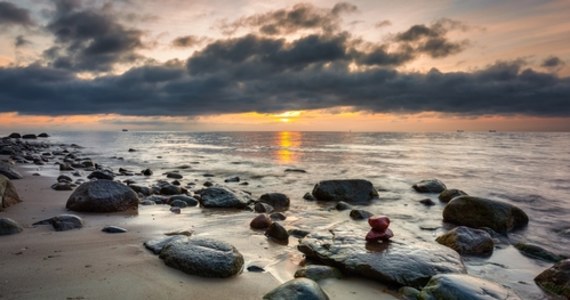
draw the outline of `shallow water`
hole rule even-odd
[[[472,195],[513,203],[527,212],[531,221],[526,229],[510,234],[510,240],[532,242],[557,253],[568,254],[570,243],[570,222],[567,217],[570,210],[570,133],[379,133],[261,132],[217,133],[149,132],[78,132],[72,133],[53,133],[48,142],[82,145],[82,154],[116,170],[120,167],[137,171],[148,167],[155,171],[151,178],[133,177],[137,182],[152,183],[158,179],[165,179],[163,172],[172,170],[181,165],[191,165],[189,169],[179,170],[184,176],[182,185],[195,180],[199,185],[208,180],[222,185],[226,177],[237,176],[250,184],[242,187],[235,183],[226,183],[229,187],[246,189],[256,198],[266,192],[281,192],[290,196],[292,205],[284,225],[288,228],[312,229],[340,222],[351,222],[347,212],[330,211],[331,204],[321,204],[303,200],[302,196],[311,190],[319,180],[341,178],[361,178],[370,180],[380,191],[380,200],[364,208],[372,212],[387,215],[392,219],[391,227],[396,235],[402,238],[434,242],[436,236],[446,231],[441,216],[443,208],[435,194],[419,194],[410,189],[413,182],[428,178],[439,178],[450,188],[459,188]],[[540,299],[544,296],[531,279],[551,264],[524,257],[513,247],[506,244],[500,246],[491,257],[483,259],[465,258],[470,273],[508,285],[529,299]],[[203,235],[241,235],[250,239],[264,239],[262,232],[253,232],[247,228],[252,213],[223,213],[185,209],[180,217],[186,216],[194,221],[195,230]],[[302,256],[291,243],[287,249],[277,246],[259,259],[267,261],[268,268],[277,279],[289,277]],[[44,175],[57,176],[60,171],[44,166],[38,170]],[[417,201],[430,197],[438,205],[426,207]],[[213,230],[219,223],[231,226],[227,233]],[[284,172],[288,168],[304,169],[307,173]],[[213,178],[202,177],[204,173],[214,174]],[[127,152],[132,147],[136,152]]]

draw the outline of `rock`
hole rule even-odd
[[[282,213],[280,212],[270,213],[270,218],[273,220],[278,220],[282,221],[286,219],[287,217]]]
[[[127,229],[121,227],[115,226],[106,226],[100,231],[113,234],[118,233],[126,233],[127,231]]]
[[[186,206],[195,206],[199,204],[198,200],[193,197],[185,195],[174,195],[176,196],[171,196],[168,200],[168,201],[172,206],[172,202],[175,201],[181,201],[186,203]]]
[[[59,165],[59,170],[62,171],[74,171],[75,169],[68,163],[63,163]]]
[[[73,186],[71,183],[67,182],[59,182],[52,185],[51,188],[57,191],[68,191],[73,190]]]
[[[373,229],[370,230],[365,237],[366,241],[369,242],[379,242],[377,241],[388,242],[394,235],[390,228],[380,231]]]
[[[455,198],[446,205],[443,211],[443,218],[445,222],[453,223],[457,225],[461,225],[475,228],[488,227],[497,232],[504,234],[512,230],[521,228],[527,225],[529,220],[525,212],[517,207],[507,203],[497,201],[469,196],[461,196]]]
[[[524,255],[531,258],[542,260],[548,262],[557,262],[566,258],[568,258],[556,254],[549,251],[537,245],[526,243],[518,243],[513,246],[516,248]]]
[[[324,265],[310,265],[296,271],[294,275],[295,278],[303,277],[311,279],[315,281],[319,281],[323,279],[334,278],[342,278],[342,273],[336,268]]]
[[[110,212],[123,211],[133,209],[137,209],[139,200],[137,194],[126,185],[110,180],[102,179],[84,183],[75,190],[69,198],[66,204],[66,208],[70,210],[82,212]]]
[[[46,133],[41,133],[37,136],[40,138],[47,138],[50,136]]]
[[[280,193],[268,193],[261,195],[261,196],[258,201],[262,203],[265,203],[270,205],[276,210],[283,211],[281,210],[286,210],[289,208],[290,204],[290,200],[288,196],[284,194]]]
[[[301,240],[298,249],[306,255],[308,259],[313,259],[332,266],[338,267],[348,272],[357,274],[383,282],[387,284],[406,285],[418,288],[423,287],[433,275],[444,273],[465,273],[466,271],[461,258],[458,253],[446,247],[437,244],[414,241],[399,240],[388,243],[368,243],[363,239],[367,230],[361,226],[338,225],[334,228],[313,232]]]
[[[265,271],[265,269],[261,267],[255,265],[251,265],[247,267],[247,270],[250,272],[255,272],[260,273]]]
[[[446,187],[444,183],[437,179],[426,179],[428,180],[423,180],[416,183],[412,186],[417,192],[422,193],[439,193],[443,192],[446,188]]]
[[[180,181],[176,180],[174,180],[170,183],[173,185],[180,186],[181,185]]]
[[[240,182],[240,177],[236,176],[234,177],[227,178],[223,181],[227,183],[234,182]]]
[[[456,197],[468,195],[467,194],[461,190],[455,189],[447,189],[443,191],[442,191],[438,197],[441,202],[447,203]]]
[[[170,202],[170,205],[173,207],[184,208],[188,206],[188,205],[185,201],[179,200],[174,200]]]
[[[340,201],[336,203],[335,208],[336,210],[341,211],[352,209],[352,206],[349,204],[343,201]]]
[[[205,277],[211,277],[224,278],[236,275],[242,271],[244,259],[241,253],[234,247],[227,243],[207,238],[190,238],[192,239],[180,240],[166,245],[160,253],[160,258],[164,260],[165,264],[169,266],[189,274]]]
[[[21,134],[17,133],[12,133],[7,137],[12,138],[18,139],[21,138]]]
[[[211,183],[213,182],[208,181],[204,182],[203,186],[207,187],[211,187],[215,184]]]
[[[167,178],[178,179],[182,179],[183,177],[183,175],[182,175],[177,172],[169,172],[165,173],[165,174]]]
[[[278,223],[277,222],[273,222],[269,227],[265,233],[266,236],[270,238],[279,243],[286,244],[288,244],[289,240],[289,235],[286,229]]]
[[[108,170],[96,170],[87,176],[88,179],[96,178],[99,179],[113,180],[115,176],[112,171]]]
[[[390,219],[388,217],[380,215],[375,215],[377,216],[373,216],[368,219],[368,222],[371,228],[381,232],[385,230],[389,227],[390,223]]]
[[[146,169],[140,172],[145,176],[149,176],[153,175],[153,171],[147,168],[148,169]]]
[[[307,193],[304,194],[303,199],[309,201],[314,201],[316,200],[313,196],[312,194],[307,192]]]
[[[190,169],[191,167],[191,166],[187,164],[184,164],[179,166],[175,167],[178,169]]]
[[[57,177],[57,182],[64,182],[69,183],[73,182],[73,179],[68,176],[64,175],[61,175]]]
[[[469,275],[463,274],[439,274],[434,276],[422,290],[418,298],[426,300],[431,299],[467,300],[490,300],[494,299],[501,300],[521,300],[512,290],[497,283],[489,281]]]
[[[202,175],[205,177],[215,177],[215,175],[214,174],[206,173]]]
[[[179,235],[190,236],[195,232],[191,229],[178,229],[180,230],[176,230],[165,233],[165,235],[170,236]]]
[[[33,226],[40,225],[52,225],[56,231],[66,231],[75,229],[79,229],[83,227],[83,220],[78,216],[70,214],[62,214],[55,217],[48,219],[43,220],[32,224]]]
[[[287,170],[286,168],[284,172],[297,173],[307,173],[307,171],[302,169],[296,169],[288,168]]]
[[[155,254],[160,254],[160,253],[166,245],[180,241],[188,241],[188,236],[182,235],[173,235],[168,237],[160,239],[155,240],[151,240],[144,243],[144,246]]]
[[[34,134],[24,134],[23,136],[22,134],[22,139],[37,139],[37,136]]]
[[[246,208],[249,202],[250,198],[246,194],[238,193],[232,191],[226,188],[220,187],[209,187],[200,191],[201,201],[202,206],[209,208],[232,208],[241,209]]]
[[[172,213],[179,214],[181,213],[181,208],[179,207],[170,207],[170,209],[169,209]]]
[[[536,284],[546,291],[551,293],[565,297],[566,299],[570,299],[570,259],[566,259],[559,262],[555,264],[538,275],[534,280]]]
[[[344,201],[350,203],[357,203],[361,204],[368,203],[372,200],[378,198],[378,194],[376,190],[370,182],[362,179],[352,179],[348,180],[330,180],[322,181],[316,184],[312,192],[313,197],[320,201]]]
[[[309,231],[293,228],[294,229],[290,229],[287,231],[290,236],[293,236],[298,238],[302,238],[306,236],[310,233]]]
[[[12,182],[4,175],[0,175],[0,212],[7,208],[22,201],[19,196]]]
[[[136,152],[137,150],[133,148],[129,148],[128,151],[129,152]]]
[[[6,177],[11,180],[20,179],[24,178],[23,177],[20,173],[15,170],[9,165],[5,163],[1,162],[0,163],[0,175],[4,175]]]
[[[306,278],[297,278],[284,283],[263,296],[263,300],[328,300],[329,298],[319,285],[314,281],[310,279]]]
[[[168,197],[160,195],[150,195],[143,199],[146,201],[151,201],[155,204],[163,204],[168,203],[169,199]]]
[[[260,213],[269,213],[273,211],[274,209],[271,205],[264,203],[260,202],[256,202],[254,206],[254,211]]]
[[[129,185],[128,185],[132,190],[143,195],[144,196],[148,196],[152,194],[152,190],[149,187],[137,185],[131,184]]]
[[[374,215],[372,213],[365,210],[351,210],[349,216],[354,220],[362,220],[370,218],[370,217]]]
[[[168,184],[163,186],[162,186],[159,191],[161,195],[177,195],[182,194],[182,188],[179,186]]]
[[[146,206],[155,205],[157,204],[153,201],[151,200],[144,200],[140,202],[140,205]]]
[[[263,214],[259,214],[258,216],[253,219],[252,220],[250,223],[250,227],[254,229],[265,229],[269,227],[272,223],[272,221],[267,215]]]
[[[475,229],[463,226],[459,226],[436,238],[437,242],[453,249],[462,255],[482,255],[484,256],[492,254],[494,247],[494,242],[492,237],[486,231],[479,229]]]
[[[5,235],[17,234],[23,231],[23,227],[13,220],[9,218],[0,218],[0,236]]]
[[[428,198],[424,199],[423,199],[419,201],[422,204],[426,206],[432,206],[436,204],[430,199]]]
[[[417,289],[411,287],[407,287],[407,286],[399,289],[399,292],[403,300],[415,300],[419,299],[420,291]]]

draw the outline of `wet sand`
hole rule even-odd
[[[181,215],[173,214],[166,205],[140,206],[137,216],[122,213],[102,214],[92,214],[69,212],[64,208],[71,191],[54,191],[49,187],[55,182],[55,178],[31,176],[29,169],[20,169],[25,176],[24,180],[12,180],[23,202],[11,207],[0,213],[0,217],[12,218],[25,227],[21,234],[0,237],[0,299],[225,299],[229,298],[258,299],[280,284],[293,278],[294,271],[303,263],[303,255],[295,249],[296,239],[291,237],[289,246],[283,246],[270,241],[259,231],[249,230],[249,222],[254,215],[250,212],[220,211],[203,209],[196,207],[183,209]],[[227,279],[210,279],[189,275],[166,266],[159,258],[144,248],[143,241],[162,237],[164,233],[191,228],[196,236],[207,236],[225,241],[233,245],[245,256],[245,267],[252,264],[266,268],[264,273],[243,271],[240,275]],[[364,279],[347,277],[342,279],[330,279],[319,282],[331,299],[395,299],[382,284]],[[62,213],[74,213],[82,218],[85,224],[82,229],[56,233],[50,226],[31,226],[36,222]],[[121,234],[110,234],[100,231],[106,225],[124,226],[129,232]]]

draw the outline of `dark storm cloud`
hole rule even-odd
[[[468,31],[468,26],[457,21],[448,19],[441,19],[428,26],[422,24],[414,25],[406,31],[396,35],[395,40],[397,42],[408,44],[410,47],[414,47],[416,51],[424,53],[434,58],[440,58],[455,54],[460,52],[468,45],[468,41],[450,41],[446,36],[449,31],[456,30]]]
[[[282,9],[241,18],[233,22],[220,24],[220,28],[224,34],[233,34],[239,29],[244,27],[257,29],[261,33],[267,35],[280,35],[293,33],[302,30],[321,30],[328,33],[336,31],[339,29],[342,14],[354,12],[357,10],[357,6],[347,3],[342,2],[336,4],[330,9],[319,8],[307,3],[299,3],[288,9]]]
[[[142,31],[128,28],[121,24],[111,15],[95,9],[82,9],[79,1],[61,0],[56,2],[56,12],[53,18],[46,28],[56,37],[56,44],[44,52],[44,57],[52,67],[84,71],[110,71],[116,63],[131,63],[141,58],[135,51],[143,46],[141,41]]]
[[[19,7],[10,2],[0,1],[0,25],[4,26],[17,25],[26,26],[30,26],[35,25],[31,18],[28,10]]]
[[[207,39],[204,37],[200,37],[192,35],[187,36],[178,37],[172,41],[172,46],[179,48],[183,48],[199,46],[203,44]]]
[[[545,68],[549,68],[554,69],[562,67],[565,65],[565,62],[558,57],[554,56],[551,56],[547,58],[542,62],[541,66]]]

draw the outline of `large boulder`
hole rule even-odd
[[[434,276],[422,290],[418,298],[422,300],[433,300],[437,299],[456,300],[520,300],[521,298],[515,294],[512,290],[497,283],[488,281],[480,278],[464,274],[440,274]]]
[[[261,195],[261,196],[258,201],[272,206],[274,209],[279,211],[288,209],[290,205],[290,200],[288,196],[284,194],[280,193],[268,193]]]
[[[246,208],[250,200],[246,194],[232,191],[226,188],[220,187],[210,187],[200,191],[201,201],[202,206],[209,208],[234,208],[241,209]]]
[[[126,185],[114,181],[103,179],[84,183],[77,188],[70,196],[66,204],[67,209],[80,212],[112,212],[129,210],[138,208],[139,199],[136,193]]]
[[[389,284],[421,288],[428,282],[431,277],[437,274],[454,273],[465,273],[466,269],[459,254],[451,249],[437,244],[414,241],[399,240],[395,239],[391,242],[375,242],[367,243],[364,238],[369,226],[345,225],[340,225],[331,229],[313,232],[301,240],[298,249],[310,259],[314,259],[321,262],[341,269],[347,272],[357,274]]]
[[[0,211],[2,211],[6,208],[22,201],[19,196],[12,182],[4,175],[0,175]]]
[[[297,278],[284,283],[268,293],[262,298],[265,300],[328,300],[329,298],[319,285],[314,281],[310,279],[306,278]]]
[[[0,163],[0,175],[3,175],[12,180],[17,179],[22,179],[23,177],[19,172],[15,170],[8,164],[1,162]]]
[[[547,269],[541,273],[534,279],[537,285],[543,289],[551,293],[562,296],[567,299],[570,299],[570,259],[566,259],[559,262]]]
[[[160,253],[160,258],[164,260],[165,264],[189,274],[205,277],[212,277],[223,278],[233,276],[241,272],[244,263],[244,259],[242,255],[236,248],[229,244],[221,241],[207,238],[193,238],[189,239],[183,239],[167,244]]]
[[[349,179],[347,180],[329,180],[321,181],[314,186],[312,194],[316,200],[323,201],[344,201],[350,203],[358,203],[363,204],[368,203],[372,200],[378,198],[378,193],[370,181],[359,179]]]
[[[528,224],[529,219],[525,212],[513,205],[507,203],[481,198],[469,196],[461,196],[453,199],[446,205],[443,211],[443,217],[444,221],[456,224],[475,228],[488,227],[499,233],[506,233],[512,230],[522,228]]]
[[[23,227],[13,220],[9,218],[0,218],[0,236],[5,235],[9,235],[19,233],[23,231]]]
[[[443,192],[446,188],[445,184],[439,180],[437,179],[429,179],[425,180],[422,180],[416,183],[412,186],[417,192],[422,193],[439,193]]]
[[[494,249],[494,243],[493,239],[487,231],[479,229],[475,229],[463,226],[459,226],[436,238],[436,241],[441,244],[452,248],[460,254],[471,255],[490,255]]]

